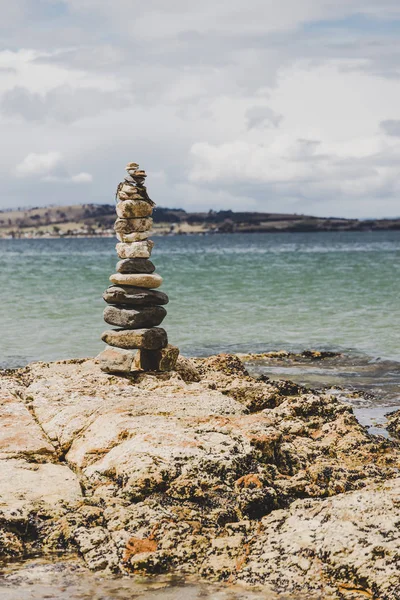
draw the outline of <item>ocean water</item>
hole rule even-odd
[[[234,234],[154,238],[156,243],[152,258],[164,280],[162,288],[170,297],[165,325],[171,342],[177,345],[188,355],[205,355],[221,351],[245,352],[284,349],[299,351],[310,348],[360,353],[376,359],[400,360],[400,232],[331,233]],[[33,360],[50,360],[96,355],[104,346],[99,335],[108,327],[102,320],[103,301],[101,295],[116,264],[115,239],[0,240],[0,286],[2,297],[0,308],[0,368],[18,366]]]

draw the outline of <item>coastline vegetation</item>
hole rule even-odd
[[[386,219],[371,219],[367,220],[330,217],[319,217],[297,214],[242,212],[234,212],[230,210],[189,213],[182,209],[166,208],[158,207],[154,212],[154,235],[173,235],[223,233],[300,232],[323,231],[347,231],[400,230],[400,218]],[[78,204],[77,205],[24,208],[0,211],[0,238],[48,238],[71,237],[114,237],[113,223],[115,218],[115,204]]]

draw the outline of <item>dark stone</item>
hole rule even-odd
[[[157,350],[150,350],[140,349],[135,356],[131,370],[156,371],[171,371],[175,369],[179,354],[179,348],[178,348],[169,344],[165,348]]]
[[[141,258],[134,258],[132,259],[124,259],[118,262],[116,268],[117,272],[124,274],[152,274],[155,270],[155,266],[150,260]]]
[[[166,347],[168,344],[168,340],[167,335],[164,329],[156,327],[148,329],[127,329],[118,329],[106,331],[102,335],[102,340],[111,346],[126,349],[136,349],[157,350]]]
[[[103,294],[103,298],[108,304],[125,305],[136,307],[162,305],[166,305],[169,301],[168,296],[162,292],[141,287],[116,285],[112,285],[107,288]]]
[[[108,324],[125,329],[131,329],[150,328],[160,325],[168,312],[161,306],[157,306],[143,307],[142,309],[136,310],[132,308],[124,308],[110,305],[105,308],[103,313],[104,319]]]

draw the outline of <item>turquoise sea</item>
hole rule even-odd
[[[164,323],[171,341],[188,355],[204,355],[222,351],[302,350],[308,348],[362,353],[373,358],[400,360],[400,232],[332,233],[235,234],[165,237],[155,238],[156,245],[152,257],[165,282],[161,289],[169,294],[168,316]],[[85,239],[0,240],[0,288],[3,294],[0,309],[1,338],[0,345],[0,367],[21,366],[32,360],[49,360],[96,355],[104,346],[100,339],[101,332],[107,328],[102,319],[103,302],[102,293],[116,264],[115,239]]]

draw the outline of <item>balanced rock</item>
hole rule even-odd
[[[117,233],[116,236],[119,241],[126,243],[130,243],[134,242],[143,241],[147,239],[153,233],[150,231],[145,231],[141,232],[136,232],[125,234],[123,234]]]
[[[102,340],[109,345],[127,349],[138,349],[157,350],[166,347],[168,343],[167,335],[164,329],[158,327],[154,327],[149,329],[120,329],[105,331],[102,336]]]
[[[137,258],[127,259],[122,260],[117,263],[116,268],[117,272],[122,273],[153,273],[155,270],[155,265],[151,261],[147,259]]]
[[[102,370],[107,373],[129,373],[133,364],[135,356],[137,352],[136,350],[127,350],[118,348],[108,347],[97,356],[97,359]]]
[[[125,191],[120,190],[117,194],[119,200],[124,201],[130,200],[135,201],[139,201],[143,200],[147,202],[145,194],[137,193],[139,192],[131,192],[129,193]]]
[[[153,218],[146,218],[124,219],[118,218],[115,223],[114,228],[115,231],[120,234],[127,234],[135,232],[141,232],[148,231],[152,228],[153,222]]]
[[[103,295],[103,299],[108,303],[111,304],[135,306],[144,306],[165,305],[169,302],[169,298],[165,293],[155,290],[130,286],[111,286],[106,289]]]
[[[152,213],[153,209],[152,205],[144,200],[136,200],[126,199],[128,200],[121,201],[117,203],[116,208],[117,216],[121,218],[138,218],[150,216]]]
[[[118,273],[110,276],[110,281],[117,285],[133,286],[147,288],[157,288],[161,286],[163,280],[162,277],[155,273],[151,274],[124,274]]]
[[[126,308],[109,305],[104,310],[104,319],[108,324],[125,329],[146,328],[155,327],[161,324],[168,312],[161,306],[150,306],[141,308],[138,310],[131,308]]]
[[[104,319],[108,324],[117,328],[103,333],[102,340],[112,347],[100,354],[98,359],[101,369],[108,373],[128,373],[134,368],[146,371],[166,371],[175,367],[179,350],[171,346],[167,348],[168,342],[166,331],[159,327],[166,315],[166,311],[163,307],[169,300],[167,295],[156,290],[162,283],[162,278],[155,271],[153,263],[149,260],[155,243],[149,239],[153,222],[151,217],[155,204],[149,197],[144,183],[146,174],[137,163],[131,162],[126,167],[127,175],[124,180],[118,184],[116,192],[117,202],[116,208],[117,218],[114,227],[119,242],[115,247],[120,260],[117,265],[117,272],[110,276],[111,285],[102,295],[108,305],[104,311]],[[133,350],[142,352],[138,359],[138,366],[134,367]]]
[[[170,371],[175,368],[179,354],[179,348],[169,344],[166,347],[159,350],[153,351],[143,349],[139,349],[133,361],[132,370],[155,371]]]
[[[149,258],[154,244],[151,240],[145,240],[145,241],[129,243],[117,243],[116,248],[118,257],[123,259],[130,258]]]

